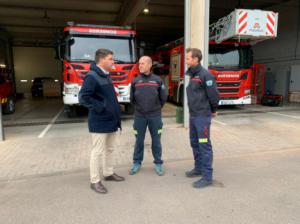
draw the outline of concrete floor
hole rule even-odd
[[[164,177],[157,177],[150,166],[146,166],[141,173],[135,176],[128,176],[126,167],[118,169],[118,173],[127,177],[126,183],[105,183],[109,190],[109,195],[97,195],[88,188],[87,172],[77,172],[72,174],[33,178],[0,183],[0,222],[5,224],[26,223],[36,223],[51,224],[56,223],[73,224],[78,223],[125,224],[150,224],[154,223],[161,224],[197,224],[201,223],[212,224],[220,223],[229,224],[254,224],[258,223],[269,224],[298,224],[300,220],[299,210],[300,206],[300,197],[299,193],[300,181],[299,168],[300,150],[286,152],[258,154],[215,160],[215,167],[218,171],[215,178],[223,182],[224,186],[219,184],[202,190],[193,189],[190,184],[195,180],[185,178],[182,172],[190,167],[190,161],[169,162],[166,166],[169,171]]]
[[[220,109],[218,118],[214,119],[212,126],[212,136],[215,158],[214,166],[215,172],[215,186],[198,191],[191,187],[193,180],[184,178],[184,171],[192,167],[193,162],[188,137],[188,130],[175,123],[175,106],[169,103],[164,110],[163,155],[167,172],[164,177],[157,177],[153,171],[149,134],[145,142],[145,162],[142,172],[133,177],[127,175],[131,164],[134,139],[132,128],[132,120],[130,116],[124,116],[123,123],[124,129],[119,138],[115,159],[117,171],[128,178],[126,182],[117,184],[107,183],[110,194],[104,196],[93,193],[88,187],[88,161],[90,145],[90,137],[87,132],[86,115],[71,120],[63,113],[60,99],[36,100],[25,99],[18,103],[16,114],[4,117],[5,130],[7,140],[0,145],[0,223],[206,223],[300,223],[300,216],[298,212],[300,205],[300,144],[300,106],[271,107],[251,106]]]

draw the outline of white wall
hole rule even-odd
[[[296,64],[300,64],[300,32],[298,40],[297,39],[299,16],[299,4],[297,0],[292,0],[286,3],[281,4],[271,8],[265,10],[272,10],[279,13],[278,34],[277,38],[274,40],[269,40],[259,43],[254,46],[254,59],[255,63],[264,63],[266,66],[266,70],[268,74],[273,74],[275,79],[274,88],[274,93],[277,94],[284,95],[287,100],[288,94],[288,85],[290,77],[291,66]]]
[[[14,65],[16,78],[17,88],[17,93],[30,93],[31,81],[36,77],[52,77],[56,79],[60,80],[61,74],[61,62],[55,59],[55,52],[53,48],[24,47],[13,47],[14,61]],[[20,82],[20,80],[28,80],[27,83]]]

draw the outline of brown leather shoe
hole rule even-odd
[[[125,178],[118,175],[114,173],[113,175],[105,177],[104,179],[107,181],[114,181],[118,182],[126,180],[125,179]]]
[[[107,193],[107,190],[101,182],[101,181],[97,183],[91,183],[90,188],[96,192],[98,193],[105,194]]]

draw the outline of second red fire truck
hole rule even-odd
[[[226,42],[219,44],[210,41],[209,48],[209,70],[216,78],[217,83],[221,98],[220,105],[236,105],[251,104],[251,100],[261,99],[263,92],[263,65],[253,64],[253,55],[251,47],[248,43]],[[173,101],[181,104],[183,103],[184,55],[184,46],[182,41],[178,40],[173,43],[167,45],[172,46],[168,52],[166,49],[162,50],[169,53],[164,55],[165,57],[169,57],[169,69],[168,84],[169,98]]]
[[[264,93],[264,65],[253,63],[253,56],[252,45],[260,41],[268,39],[275,38],[277,33],[277,24],[278,14],[269,11],[253,10],[246,10],[238,9],[210,26],[210,35],[208,63],[208,69],[214,75],[216,79],[221,98],[220,105],[242,105],[260,102]],[[164,68],[170,68],[167,72],[163,71],[162,73],[169,76],[167,77],[169,96],[172,101],[183,104],[184,78],[184,49],[183,38],[167,44],[159,48],[157,53],[157,57],[160,62],[166,61]]]
[[[68,23],[70,24],[64,28],[64,35],[62,39],[59,43],[58,52],[59,57],[63,62],[63,99],[67,113],[71,117],[76,115],[77,106],[79,105],[78,95],[85,77],[90,68],[90,63],[94,61],[95,51],[100,48],[108,48],[114,52],[115,66],[113,70],[110,73],[115,88],[119,103],[125,105],[125,110],[130,113],[132,112],[132,106],[130,103],[130,85],[134,78],[138,73],[138,68],[136,62],[136,48],[135,31],[127,27],[102,26],[96,25],[78,24]]]

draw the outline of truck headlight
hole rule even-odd
[[[244,90],[244,94],[250,94],[251,92],[251,90]]]

